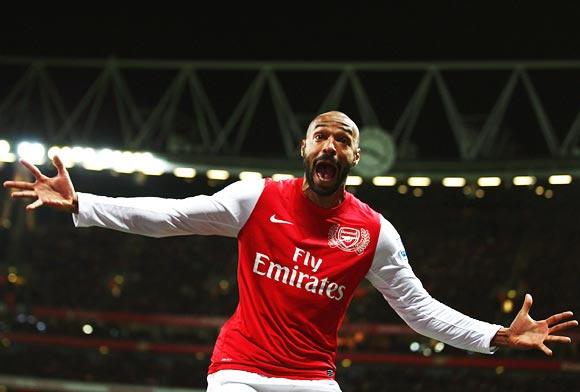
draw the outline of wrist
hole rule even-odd
[[[72,213],[77,214],[79,213],[78,198],[77,194],[75,192],[74,194],[71,207]]]
[[[492,339],[490,343],[491,346],[500,347],[506,347],[510,345],[510,340],[511,332],[509,328],[501,327],[496,333],[494,337]]]

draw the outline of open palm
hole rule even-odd
[[[548,355],[552,355],[552,351],[544,343],[571,343],[570,337],[554,335],[553,334],[578,325],[577,320],[562,321],[573,316],[573,313],[569,311],[556,314],[544,320],[537,321],[531,318],[529,313],[532,303],[532,299],[531,295],[527,294],[522,307],[509,327],[510,332],[509,345],[515,348],[527,349],[536,348],[541,350]]]
[[[3,185],[7,188],[11,188],[16,190],[10,195],[14,198],[30,198],[37,199],[25,208],[30,211],[44,205],[68,212],[77,212],[77,207],[76,194],[68,172],[59,157],[55,156],[53,159],[53,163],[57,170],[57,174],[53,177],[48,177],[41,173],[39,169],[34,165],[24,160],[19,161],[31,172],[35,179],[35,182],[17,181],[5,181]]]

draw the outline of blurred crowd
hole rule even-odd
[[[15,203],[9,223],[0,232],[0,333],[27,333],[81,336],[81,320],[34,318],[33,309],[37,307],[148,314],[167,314],[226,318],[234,311],[237,301],[236,267],[237,247],[235,239],[199,236],[157,239],[94,228],[75,229],[70,216],[47,210],[36,212],[32,220],[20,212],[22,205]],[[564,310],[579,311],[580,241],[580,213],[573,203],[579,193],[572,188],[549,200],[536,197],[531,190],[499,190],[481,200],[466,197],[460,190],[428,189],[420,198],[387,190],[363,187],[351,190],[390,220],[401,235],[414,270],[432,296],[464,313],[486,321],[507,325],[520,308],[525,292],[534,295],[532,316],[539,319]],[[203,387],[209,355],[158,355],[146,352],[109,352],[18,344],[4,341],[0,348],[1,373],[95,381],[174,386]],[[376,391],[388,385],[388,390],[487,390],[544,390],[555,380],[572,389],[569,374],[504,374],[500,377],[492,370],[453,370],[385,365],[355,365],[339,369],[338,376],[345,391]],[[217,335],[217,328],[174,328],[126,323],[103,322],[95,324],[92,338],[107,338],[211,345]],[[403,325],[402,321],[366,280],[357,290],[344,323],[381,323]],[[380,336],[350,333],[341,334],[341,352],[409,353],[409,342],[427,343],[428,339],[408,334]],[[218,189],[203,183],[169,187],[168,197],[188,196],[182,192],[211,193]],[[555,349],[555,358],[577,362],[580,357],[578,343]],[[132,185],[126,189],[130,194],[164,193],[154,184]],[[510,352],[505,350],[495,355],[522,358],[542,358],[536,352]],[[101,183],[85,184],[86,188],[102,186],[102,193],[111,195],[124,189],[111,190],[104,175]],[[449,346],[443,354],[466,355]]]

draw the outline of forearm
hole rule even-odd
[[[502,327],[498,325],[488,323],[468,316],[432,298],[426,292],[424,296],[394,304],[395,309],[411,328],[423,335],[433,338],[460,349],[489,354],[495,351],[495,346],[492,342],[493,338]]]
[[[373,263],[367,275],[367,279],[379,290],[390,305],[409,326],[419,333],[439,340],[458,348],[485,353],[490,353],[494,351],[490,342],[502,326],[487,323],[467,316],[432,298],[427,292],[420,281],[415,275],[410,266],[400,237],[390,223],[383,218],[381,222],[381,231]]]

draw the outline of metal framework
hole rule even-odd
[[[580,124],[580,61],[401,63],[281,63],[156,61],[69,59],[40,59],[0,57],[0,136],[13,141],[32,137],[50,144],[106,146],[122,149],[145,150],[182,157],[191,162],[220,162],[229,166],[297,167],[297,146],[310,119],[322,111],[340,109],[352,116],[361,128],[378,127],[389,132],[396,144],[397,158],[393,171],[409,173],[443,170],[470,171],[495,167],[536,170],[567,169],[574,172],[578,166]],[[557,109],[550,115],[547,105]]]

